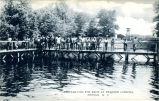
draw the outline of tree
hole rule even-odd
[[[115,24],[116,18],[115,11],[110,11],[103,9],[101,9],[98,14],[97,17],[98,19],[99,17],[99,26],[101,27],[102,35],[103,37],[104,35],[104,37],[108,35],[110,37],[114,36],[115,34],[115,30],[118,29],[118,25]]]
[[[56,4],[55,9],[55,14],[54,12],[55,16],[59,17],[59,21],[58,25],[57,25],[59,29],[58,28],[57,33],[62,35],[63,36],[70,36],[76,32],[75,16],[75,12],[67,6],[65,2],[64,1],[60,1],[62,2]]]
[[[64,36],[70,36],[75,33],[76,29],[75,18],[75,13],[68,7],[64,1],[62,1],[59,3],[54,4],[56,5],[52,4],[48,5],[48,7],[46,7],[37,11],[38,29],[39,27],[40,35],[45,36],[58,36],[58,35],[66,37]]]
[[[16,25],[14,23],[16,22],[16,18],[14,18],[18,15],[16,15],[17,11],[15,5],[14,5],[12,0],[7,0],[5,4],[3,10],[2,8],[2,13],[0,17],[1,22],[0,23],[1,23],[0,26],[0,35],[2,40],[4,40],[8,39],[9,36],[15,37],[16,31],[15,34],[13,34],[15,30],[16,29],[14,25]]]
[[[15,40],[17,39],[19,40],[23,40],[27,37],[32,36],[30,35],[32,30],[31,29],[30,22],[30,18],[29,16],[32,12],[30,7],[29,9],[29,5],[28,2],[21,0],[15,1],[11,0],[7,0],[4,7],[2,11],[2,14],[0,18],[1,20],[0,30],[1,36],[4,36],[0,38],[4,39],[8,39],[6,38],[11,37]]]
[[[125,36],[122,34],[117,34],[117,38],[123,39]]]
[[[59,19],[57,16],[56,17],[54,13],[55,13],[53,9],[53,7],[52,9],[49,5],[50,8],[45,8],[38,11],[37,11],[36,15],[37,13],[38,28],[41,36],[46,36],[44,37],[49,36],[54,36],[56,33],[58,29],[57,26],[59,22],[60,24]]]
[[[94,37],[99,36],[100,32],[100,27],[98,25],[97,19],[96,18],[92,18],[90,22],[89,21],[89,26],[87,30],[86,36],[90,37]]]
[[[89,20],[89,19],[88,15],[87,15],[83,13],[76,13],[76,15],[75,22],[77,27],[76,32],[74,36],[80,36],[81,34],[84,35],[84,33],[85,33],[88,26],[87,27]]]
[[[155,23],[156,21],[156,26],[154,30],[154,34],[158,35],[156,36],[159,37],[159,1],[156,1],[154,5],[154,10],[156,14],[156,15],[153,20]]]
[[[30,20],[29,18],[29,30],[30,28],[28,36],[30,38],[37,38],[40,34],[39,28],[38,27],[39,23],[37,17],[38,17],[37,12],[32,12],[29,16]]]

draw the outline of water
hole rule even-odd
[[[75,101],[73,100],[82,101],[94,101],[99,100],[104,101],[107,99],[113,101],[121,101],[125,100],[136,101],[136,100],[143,101],[155,101],[159,100],[159,80],[158,76],[159,72],[159,68],[157,66],[143,65],[138,65],[134,63],[130,64],[121,63],[117,63],[112,60],[107,61],[103,62],[91,61],[65,61],[54,59],[46,58],[40,58],[38,57],[33,60],[31,58],[18,61],[12,61],[1,62],[0,71],[0,99],[3,101]]]

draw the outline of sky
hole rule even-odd
[[[131,34],[150,35],[152,35],[153,30],[155,25],[152,21],[152,20],[155,15],[153,9],[153,5],[155,1],[156,0],[67,0],[66,2],[69,6],[71,8],[76,11],[80,12],[84,12],[89,14],[92,15],[96,15],[100,9],[116,10],[117,20],[116,22],[119,26],[119,30],[116,31],[117,33],[122,34],[126,34],[126,28],[131,28]],[[31,2],[32,8],[36,10],[37,9],[47,6],[48,4],[57,2],[57,0],[31,0]]]

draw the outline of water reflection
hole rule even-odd
[[[16,64],[8,62],[1,67],[2,71],[1,76],[1,91],[4,93],[1,93],[1,96],[16,96],[17,93],[22,92],[27,90],[23,90],[22,87],[24,87],[28,85],[30,80],[31,80],[31,73],[30,68],[28,64],[25,64],[25,61],[21,61],[17,63]]]
[[[136,76],[136,63],[134,63],[132,67],[132,76],[131,74],[132,78],[134,78],[135,80]]]
[[[126,88],[134,89],[135,92],[146,91],[145,94],[149,93],[148,97],[153,99],[157,101],[158,100],[159,88],[158,89],[159,82],[158,73],[159,75],[159,70],[157,66],[156,67],[146,66],[140,66],[136,64],[116,63],[114,61],[110,56],[109,61],[102,61],[98,62],[94,61],[65,61],[49,58],[51,57],[35,57],[35,59],[30,58],[26,58],[22,60],[18,61],[12,61],[14,62],[7,61],[0,66],[0,96],[8,97],[10,96],[14,97],[18,95],[19,94],[24,94],[21,92],[28,92],[32,93],[33,91],[38,92],[40,88],[41,89],[47,94],[44,89],[48,89],[49,91],[54,92],[55,90],[62,91],[69,88],[69,87],[74,88],[83,87],[81,86],[86,85],[89,87],[94,86],[100,88],[108,88],[110,87],[114,89]],[[143,77],[140,75],[144,75],[145,78],[141,78]],[[33,96],[31,97],[37,97],[35,96],[31,95]],[[141,80],[146,79],[143,81]],[[29,95],[26,96],[30,97]]]
[[[159,100],[159,66],[155,66],[157,67],[154,67],[153,72],[151,78],[152,82],[149,84],[152,85],[152,90],[151,88],[150,93],[152,93],[152,98],[153,98],[157,101]]]

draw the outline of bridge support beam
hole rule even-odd
[[[129,57],[129,56],[126,52],[125,57],[125,63],[128,63]]]
[[[156,65],[157,61],[157,57],[158,56],[154,55],[154,62]]]
[[[20,53],[18,51],[17,56],[17,60],[19,63],[20,59]]]

